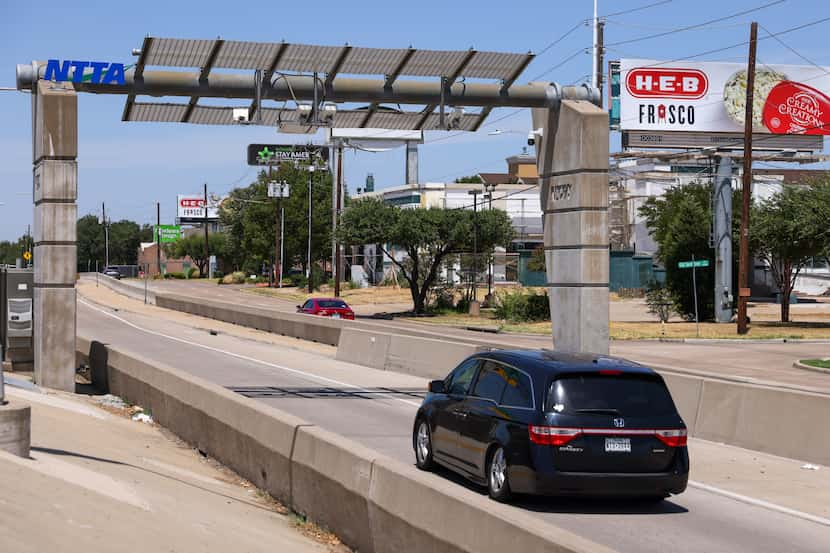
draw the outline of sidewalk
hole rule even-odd
[[[32,459],[22,459],[0,451],[0,550],[17,553],[73,552],[84,553],[121,551],[128,552],[269,552],[325,553],[331,546],[312,540],[295,527],[281,506],[271,503],[238,477],[195,452],[153,424],[140,423],[106,411],[79,395],[33,392],[6,387],[10,399],[30,403],[32,410]]]

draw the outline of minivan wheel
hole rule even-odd
[[[431,440],[431,435],[429,425],[426,420],[422,419],[418,423],[415,440],[416,466],[422,470],[431,470],[434,465]]]
[[[488,492],[490,497],[496,501],[505,502],[509,500],[512,494],[508,478],[508,467],[506,458],[503,447],[497,447],[491,456],[487,472],[488,476]]]

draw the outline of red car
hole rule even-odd
[[[310,298],[301,306],[297,306],[297,312],[340,319],[354,320],[354,312],[343,300],[336,298]]]

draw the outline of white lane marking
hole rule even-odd
[[[81,299],[77,301],[104,315],[115,319],[131,327],[143,332],[165,338],[174,341],[233,357],[246,361],[259,364],[324,382],[331,383],[350,388],[367,394],[372,392],[362,387],[299,370],[228,351],[168,335],[142,327],[97,307]],[[420,403],[415,402],[396,397],[388,394],[373,394],[377,397],[382,397],[400,402],[412,406],[419,407]]]
[[[747,504],[763,508],[796,517],[826,526],[830,526],[830,519],[825,518],[800,511],[762,500],[725,490],[696,481],[689,480],[687,485],[719,495]]]

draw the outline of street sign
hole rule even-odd
[[[678,262],[678,268],[683,269],[706,267],[710,265],[709,259],[701,260],[686,261]]]
[[[30,261],[32,257],[32,255],[30,251],[26,251],[23,253],[23,257],[26,261]]]
[[[288,198],[290,195],[290,184],[284,181],[279,182],[275,181],[270,181],[268,184],[268,197],[279,198]]]
[[[305,145],[254,144],[248,144],[247,154],[248,165],[259,166],[278,166],[281,162],[302,163],[310,163],[316,159],[320,159],[324,161],[328,161],[328,148],[323,146]]]
[[[181,227],[177,225],[157,225],[155,229],[156,231],[156,235],[161,243],[170,243],[178,241],[181,237]]]

